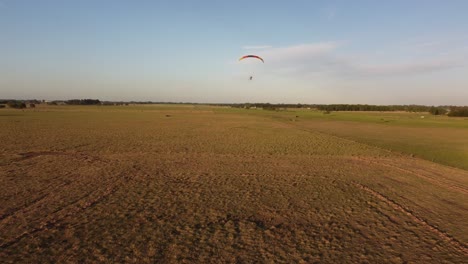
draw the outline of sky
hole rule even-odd
[[[170,1],[90,0],[0,0],[0,98],[41,99],[49,100],[94,98],[104,100],[217,103],[267,102],[274,103],[308,103],[468,105],[468,1],[464,0],[324,1],[254,1],[174,0]],[[242,55],[253,54],[263,57],[265,63],[255,59],[238,60]]]

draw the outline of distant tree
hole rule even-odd
[[[34,103],[31,103],[29,104],[30,108],[35,108],[36,107]]]
[[[32,100],[28,100],[24,103],[33,104],[41,104],[41,101],[36,99],[30,99]]]
[[[276,107],[272,105],[268,104],[264,106],[263,107],[264,110],[274,111],[278,110],[277,107]]]
[[[0,108],[5,108],[6,106],[2,104],[0,104]]]
[[[9,101],[8,103],[7,101],[7,106],[11,108],[16,108],[16,101]]]
[[[434,115],[443,115],[447,113],[447,110],[445,108],[441,107],[436,107],[432,106],[431,108],[430,106],[429,113],[430,113]]]

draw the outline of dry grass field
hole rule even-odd
[[[380,113],[370,116],[363,113],[323,115],[319,113],[300,111],[279,112],[195,106],[146,105],[142,106],[100,107],[42,106],[26,110],[0,109],[0,258],[2,263],[92,263],[250,263],[254,262],[305,263],[468,263],[468,150],[468,121],[457,119],[432,122],[403,115],[397,121],[385,122],[388,114]],[[431,135],[430,129],[439,131]]]

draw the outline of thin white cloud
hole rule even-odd
[[[418,38],[408,40],[400,44],[401,48],[410,50],[413,52],[428,52],[432,53],[437,52],[450,52],[458,50],[464,45],[468,44],[468,37],[456,36],[441,36],[436,39]]]
[[[373,57],[367,56],[344,55],[337,52],[340,45],[336,42],[322,42],[320,43],[295,45],[281,48],[271,48],[257,53],[265,59],[265,65],[262,69],[267,72],[288,76],[311,76],[320,73],[330,74],[338,78],[345,78],[354,77],[361,78],[381,76],[402,75],[413,75],[446,70],[466,65],[466,56],[431,56],[410,61],[391,62],[382,61],[378,63],[370,63]]]
[[[454,58],[438,58],[436,59],[430,59],[421,61],[387,64],[359,65],[354,66],[357,72],[362,73],[376,75],[407,75],[423,73],[446,70],[449,69],[464,66],[461,60]]]
[[[268,57],[268,60],[273,62],[277,61],[288,62],[301,63],[310,61],[311,59],[329,54],[339,46],[336,42],[321,42],[323,43],[307,44],[303,44],[280,48],[275,48],[269,49],[261,53],[263,56]]]
[[[248,50],[255,50],[268,49],[273,47],[269,45],[258,45],[256,46],[244,46],[241,48]]]
[[[426,42],[415,44],[414,47],[417,48],[422,48],[438,46],[439,45],[444,44],[444,41],[428,41],[430,42]]]

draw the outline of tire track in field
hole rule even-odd
[[[387,197],[380,193],[364,185],[354,182],[352,182],[356,187],[368,193],[374,197],[382,201],[395,210],[403,213],[411,218],[415,222],[421,225],[431,232],[438,236],[444,241],[448,243],[452,246],[459,252],[465,255],[468,255],[468,246],[449,235],[443,231],[434,226],[430,224],[425,220],[415,215],[409,210]]]
[[[1,225],[3,221],[7,221],[10,217],[13,217],[19,213],[27,213],[32,208],[36,207],[42,203],[47,203],[47,200],[43,200],[49,196],[51,191],[53,190],[57,190],[72,184],[72,182],[70,181],[65,181],[60,184],[56,185],[52,185],[45,186],[42,190],[38,191],[39,196],[31,201],[26,205],[22,207],[11,208],[9,211],[1,215],[0,216],[0,225]],[[56,180],[62,177],[61,175],[51,178],[52,181]]]
[[[5,221],[9,221],[9,218],[13,217],[19,213],[23,213],[28,212],[28,209],[33,208],[42,202],[47,202],[45,199],[49,194],[48,190],[52,189],[56,190],[68,185],[72,184],[72,182],[66,181],[60,184],[56,185],[52,185],[46,186],[39,192],[47,194],[42,194],[35,198],[27,205],[22,207],[12,208],[7,212],[0,215],[0,224]],[[37,151],[35,152],[27,152],[18,154],[22,157],[14,159],[13,158],[13,162],[20,162],[25,160],[42,156],[69,156],[78,159],[79,161],[94,162],[98,162],[96,161],[107,163],[100,158],[81,153],[60,152],[54,151]],[[55,177],[51,178],[51,182],[64,176],[60,175]]]
[[[101,158],[83,153],[79,152],[75,152],[53,151],[30,151],[32,152],[19,153],[20,157],[12,160],[15,162],[22,161],[33,158],[43,156],[69,156],[81,160],[85,161],[94,162],[98,161],[103,162]]]
[[[385,163],[383,159],[379,159],[378,161],[373,160],[373,159],[361,157],[357,157],[356,159],[373,164],[379,165],[387,167],[401,171],[418,177],[424,179],[441,187],[443,187],[456,192],[460,192],[464,194],[468,194],[468,188],[465,187],[460,185],[448,182],[446,182],[451,180],[446,179],[446,181],[443,181],[436,178],[413,171],[409,169],[402,168],[397,165],[386,163]]]
[[[116,191],[117,190],[112,188],[107,190],[101,195],[96,198],[86,202],[83,206],[78,205],[79,201],[74,204],[70,205],[71,209],[69,209],[67,213],[61,216],[55,217],[57,218],[52,217],[51,219],[41,222],[38,226],[29,231],[25,231],[21,234],[10,240],[0,245],[0,249],[4,249],[9,247],[17,243],[22,239],[28,236],[30,236],[36,233],[50,229],[55,227],[60,226],[60,222],[67,217],[72,216],[93,206],[98,203],[102,200]],[[68,208],[64,208],[54,213],[57,214],[62,211]]]
[[[60,226],[60,222],[64,220],[65,218],[70,217],[79,213],[94,206],[117,191],[120,187],[124,185],[130,181],[132,177],[128,173],[125,177],[120,174],[121,177],[117,177],[121,180],[116,181],[111,185],[106,188],[102,193],[99,193],[99,190],[92,192],[64,207],[56,211],[49,217],[50,219],[41,222],[35,227],[30,230],[27,230],[10,240],[0,244],[0,249],[5,249],[17,243],[27,236],[30,236],[36,233]],[[65,214],[61,215],[58,213],[65,211],[67,212]],[[87,198],[94,196],[96,197],[91,198],[86,201]]]
[[[27,209],[32,207],[39,203],[43,200],[48,196],[48,194],[44,194],[32,200],[28,205],[24,207],[20,207],[14,208],[7,212],[1,215],[0,216],[0,223],[4,220],[6,221],[11,217],[22,211],[26,211]]]

